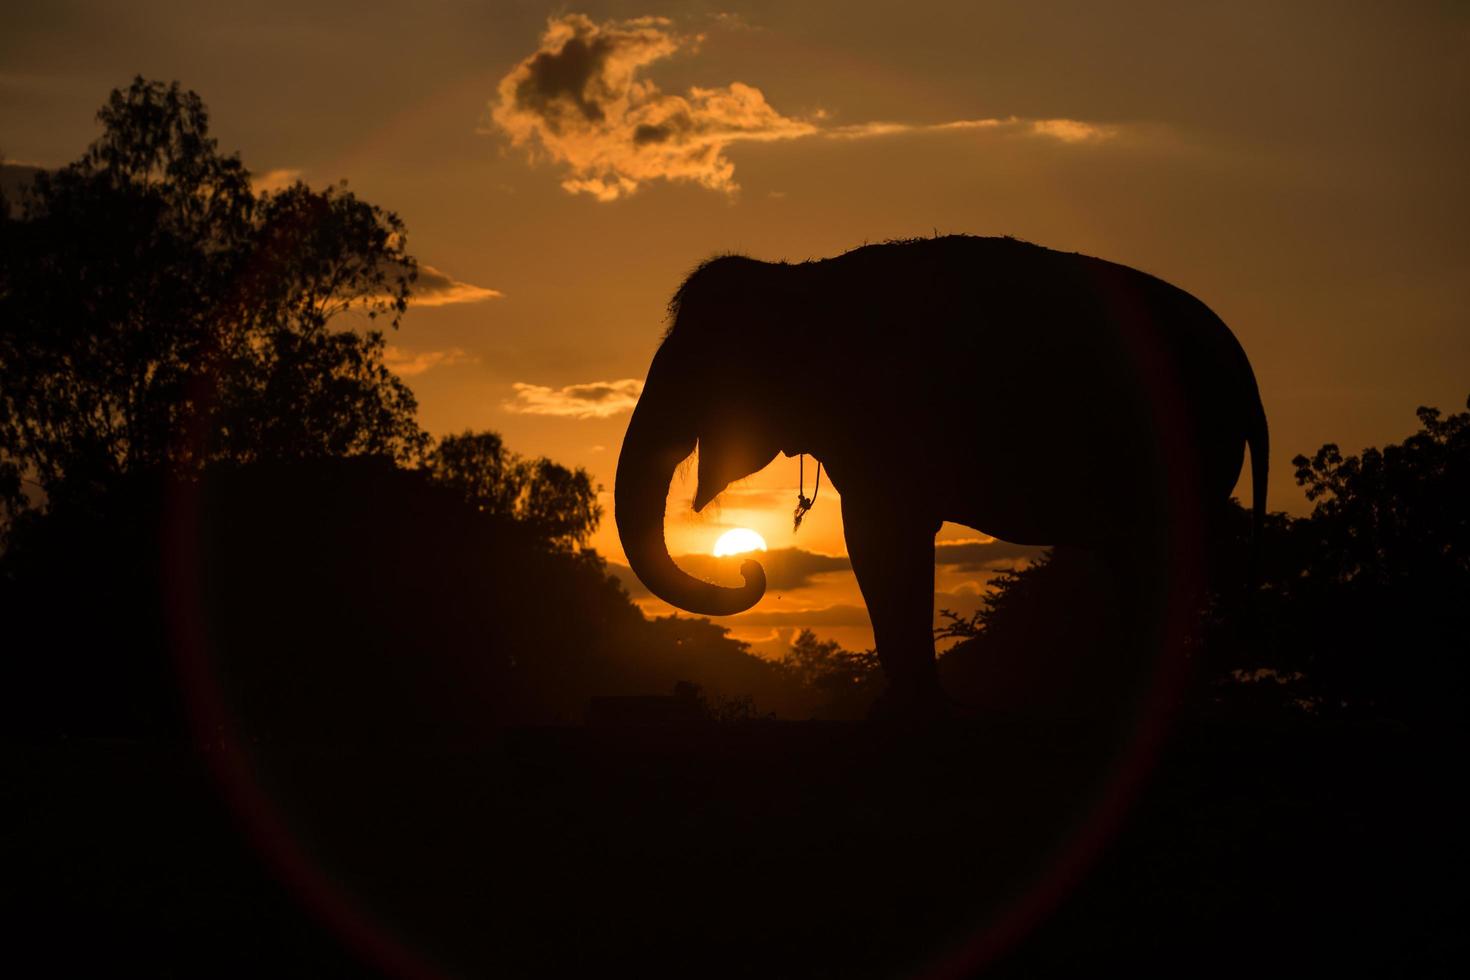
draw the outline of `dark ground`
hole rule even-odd
[[[228,754],[165,742],[81,740],[3,743],[5,950],[9,976],[373,976],[387,958],[466,976],[817,976],[964,975],[986,929],[1099,822],[1095,806],[1118,770],[1113,739],[1099,731],[985,722],[920,735],[864,725],[804,723],[609,729],[517,729],[474,749],[352,749],[254,744],[249,763],[265,792],[238,791],[233,812],[207,776]],[[1176,728],[1114,836],[1083,875],[1063,872],[1065,898],[1023,940],[989,966],[995,975],[1449,976],[1465,958],[1463,763],[1447,742],[1393,728],[1306,723],[1281,727],[1191,723]],[[375,941],[376,966],[340,940],[343,926]]]

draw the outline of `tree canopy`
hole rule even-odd
[[[1470,575],[1470,438],[1470,411],[1443,417],[1437,408],[1421,407],[1416,412],[1422,428],[1399,444],[1366,449],[1357,455],[1344,456],[1336,444],[1323,445],[1311,458],[1301,454],[1293,459],[1297,480],[1315,506],[1312,519],[1320,547],[1314,573],[1343,582],[1372,582],[1383,585],[1413,577],[1446,576],[1463,580]]]
[[[590,476],[583,468],[569,469],[545,457],[528,460],[506,449],[498,433],[468,431],[441,439],[428,456],[427,465],[435,480],[458,490],[466,502],[480,512],[503,515],[524,523],[545,539],[560,546],[584,545],[599,523],[603,512]]]
[[[75,163],[36,176],[31,187],[0,212],[0,499],[9,517],[43,499],[94,497],[121,474],[153,468],[188,474],[212,463],[372,454],[407,462],[421,459],[430,442],[416,421],[414,394],[383,364],[384,338],[380,329],[336,329],[335,317],[349,309],[395,328],[408,300],[417,269],[397,215],[360,200],[343,186],[314,190],[299,182],[276,193],[256,192],[239,156],[223,154],[209,133],[207,112],[198,94],[138,77],[98,111],[102,134]]]

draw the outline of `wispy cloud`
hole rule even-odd
[[[1110,139],[1118,134],[1118,127],[1102,125],[1071,119],[1042,119],[1030,121],[1028,125],[1034,134],[1053,138],[1066,143],[1076,143],[1093,142]]]
[[[796,492],[795,487],[780,489],[749,487],[728,487],[714,500],[713,505],[721,509],[762,510],[782,510],[789,511],[794,504]],[[701,516],[700,523],[706,523],[707,519]]]
[[[412,306],[431,307],[478,302],[504,296],[501,291],[457,280],[435,267],[420,263],[418,267],[418,277],[413,286],[410,302]]]
[[[384,363],[391,370],[403,377],[410,377],[425,373],[432,368],[473,361],[474,357],[461,348],[451,348],[440,350],[409,352],[395,346],[389,345],[384,349]]]
[[[783,141],[811,137],[858,140],[913,133],[987,130],[1075,143],[1106,141],[1117,134],[1117,128],[1071,119],[970,119],[924,124],[880,121],[831,126],[821,110],[809,118],[786,116],[769,104],[760,88],[741,81],[711,88],[692,87],[683,95],[664,92],[644,76],[650,65],[678,54],[696,54],[705,35],[679,33],[667,18],[649,17],[599,23],[580,13],[551,17],[538,50],[517,64],[500,82],[490,115],[494,125],[534,159],[545,158],[565,168],[562,187],[571,193],[586,193],[605,203],[629,195],[651,180],[687,181],[725,194],[738,191],[734,164],[725,153],[734,143]]]
[[[642,390],[642,381],[632,378],[570,385],[558,388],[519,382],[513,384],[514,398],[504,403],[505,408],[515,413],[569,417],[584,419],[609,417],[633,409]]]
[[[413,307],[437,307],[458,304],[472,303],[504,297],[501,291],[458,280],[438,268],[419,262],[417,266],[417,275],[410,287],[409,305]],[[407,273],[406,267],[396,262],[385,266],[385,275],[388,283],[395,283],[397,279]],[[391,294],[373,297],[377,299],[389,298]]]
[[[811,586],[814,578],[825,574],[851,571],[851,560],[845,556],[834,556],[811,552],[798,548],[780,548],[755,555],[745,554],[718,558],[703,554],[683,555],[677,559],[678,563],[691,573],[707,580],[735,584],[742,581],[739,570],[744,561],[753,557],[764,567],[767,576],[768,588],[779,591],[788,591]]]
[[[829,127],[821,131],[821,135],[830,139],[865,139],[906,134],[988,130],[1007,135],[1043,137],[1066,143],[1096,142],[1111,139],[1118,135],[1118,127],[1068,119],[1028,119],[1012,116],[1004,118],[978,118],[926,124],[915,124],[880,121]]]
[[[744,561],[753,557],[760,562],[766,572],[768,589],[775,591],[790,591],[812,586],[816,577],[828,574],[850,572],[851,565],[849,557],[827,555],[796,548],[779,548],[753,555],[745,554],[718,558],[705,554],[684,554],[676,558],[677,563],[691,574],[709,581],[737,586],[742,580],[740,568]],[[617,578],[634,598],[643,598],[651,595],[629,567],[613,562],[608,562],[609,572]]]
[[[778,548],[753,556],[747,554],[718,558],[705,554],[684,554],[676,557],[677,563],[691,574],[717,584],[738,585],[742,580],[739,569],[745,559],[754,557],[764,566],[770,590],[787,591],[810,587],[818,576],[852,571],[848,556],[819,554],[798,548]],[[937,542],[936,547],[936,565],[952,572],[979,573],[984,581],[991,575],[1038,559],[1045,549],[1041,547],[1015,544],[992,538],[976,538]],[[627,566],[610,562],[609,570],[636,599],[651,595]],[[935,595],[950,600],[954,609],[956,596],[940,592]],[[968,589],[978,595],[978,585],[971,584]]]
[[[734,627],[787,627],[810,628],[833,627],[867,627],[870,622],[866,609],[860,606],[839,603],[823,607],[801,610],[760,610],[735,616],[725,622]]]
[[[303,171],[295,168],[278,168],[251,175],[250,180],[253,191],[258,194],[280,191],[294,184],[301,179]]]
[[[1015,544],[991,537],[979,537],[968,539],[945,541],[936,543],[936,566],[950,566],[954,571],[965,572],[997,571],[1012,567],[1021,561],[1033,561],[1039,558],[1045,549],[1037,546]]]

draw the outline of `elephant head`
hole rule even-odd
[[[615,477],[615,520],[631,569],[654,595],[677,607],[700,615],[730,615],[747,610],[763,596],[767,580],[760,564],[750,559],[742,563],[743,587],[722,587],[691,576],[676,565],[668,551],[664,531],[666,499],[676,468],[698,447],[698,482],[693,508],[699,512],[731,483],[757,472],[792,444],[780,420],[789,416],[781,363],[759,363],[769,356],[769,338],[786,319],[769,286],[791,268],[727,256],[705,264],[684,283],[672,302],[673,325],[654,359],[624,439]]]

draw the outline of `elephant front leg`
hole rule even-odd
[[[933,629],[935,538],[940,522],[904,516],[902,509],[844,496],[842,502],[845,535],[851,562],[873,626],[878,655],[888,681],[887,704],[899,711],[934,708],[943,702],[937,674]]]

